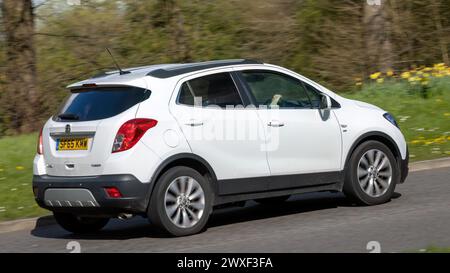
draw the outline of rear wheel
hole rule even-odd
[[[367,141],[356,148],[350,159],[346,174],[344,186],[344,191],[345,195],[358,203],[366,205],[374,205],[384,203],[390,200],[392,196],[399,178],[399,168],[394,156],[388,147],[382,143],[377,141]]]
[[[155,186],[148,210],[148,214],[150,221],[158,227],[166,231],[175,236],[184,236],[194,234],[200,232],[205,226],[212,210],[213,196],[209,181],[199,173],[193,169],[181,166],[172,168],[162,175]]]
[[[284,196],[279,196],[266,198],[256,199],[254,201],[260,204],[265,205],[277,205],[283,203],[289,199],[290,195],[286,195]]]
[[[108,222],[110,218],[81,217],[73,214],[67,213],[54,212],[53,214],[56,221],[61,227],[70,232],[75,233],[90,233],[98,231],[102,229]]]

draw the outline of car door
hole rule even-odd
[[[267,157],[272,177],[269,189],[297,187],[326,183],[334,179],[333,174],[337,174],[341,165],[341,132],[337,121],[332,111],[319,109],[320,99],[320,93],[313,87],[292,76],[277,71],[265,70],[245,70],[238,72],[241,80],[252,97],[253,102],[259,107],[258,114],[264,125],[267,137],[266,142]]]
[[[193,153],[205,159],[212,167],[219,181],[219,194],[231,194],[266,190],[269,181],[263,179],[259,180],[247,179],[257,177],[266,177],[270,175],[265,152],[263,148],[265,144],[264,130],[255,108],[245,108],[239,91],[231,74],[227,72],[215,73],[210,72],[199,76],[195,76],[184,79],[178,83],[175,89],[176,96],[172,100],[170,108],[190,146]]]

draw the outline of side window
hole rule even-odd
[[[272,106],[276,105],[282,108],[311,108],[311,102],[302,82],[292,77],[275,72],[265,71],[243,71],[242,74],[250,90],[255,98],[258,105],[263,105]]]
[[[178,102],[181,104],[190,105],[194,105],[194,95],[192,91],[189,87],[187,83],[184,83],[181,88],[180,93],[178,98]]]
[[[202,106],[217,105],[224,108],[228,105],[234,106],[238,105],[242,105],[242,101],[230,73],[220,73],[197,78],[183,83],[178,99],[179,104],[194,105],[194,97],[201,99]]]
[[[320,102],[321,98],[320,96],[320,92],[313,87],[306,83],[303,83],[304,85],[309,98],[310,98],[312,106],[312,108],[319,108],[320,106]]]

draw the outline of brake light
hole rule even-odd
[[[121,192],[115,187],[106,187],[105,190],[109,197],[112,198],[121,198],[122,196]]]
[[[42,155],[43,153],[43,138],[42,136],[43,128],[41,128],[38,139],[37,146],[37,154]]]
[[[140,139],[146,132],[149,129],[157,125],[157,120],[149,119],[139,118],[137,119],[133,119],[126,122],[121,126],[116,135],[113,145],[112,149],[112,153],[124,151],[129,149],[133,147]]]

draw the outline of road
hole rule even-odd
[[[370,207],[360,207],[349,204],[341,194],[325,193],[307,194],[293,197],[283,205],[270,208],[249,201],[244,208],[229,208],[216,211],[212,216],[205,232],[194,236],[178,238],[170,238],[155,231],[146,219],[136,217],[127,221],[115,220],[109,223],[105,230],[95,235],[74,236],[54,225],[0,234],[0,252],[70,252],[65,248],[69,241],[79,241],[82,252],[270,252],[368,252],[366,248],[368,241],[379,241],[382,252],[400,252],[420,249],[430,246],[450,247],[450,168],[436,169],[411,173],[405,184],[399,185],[396,190],[395,198],[390,202],[382,205]]]

